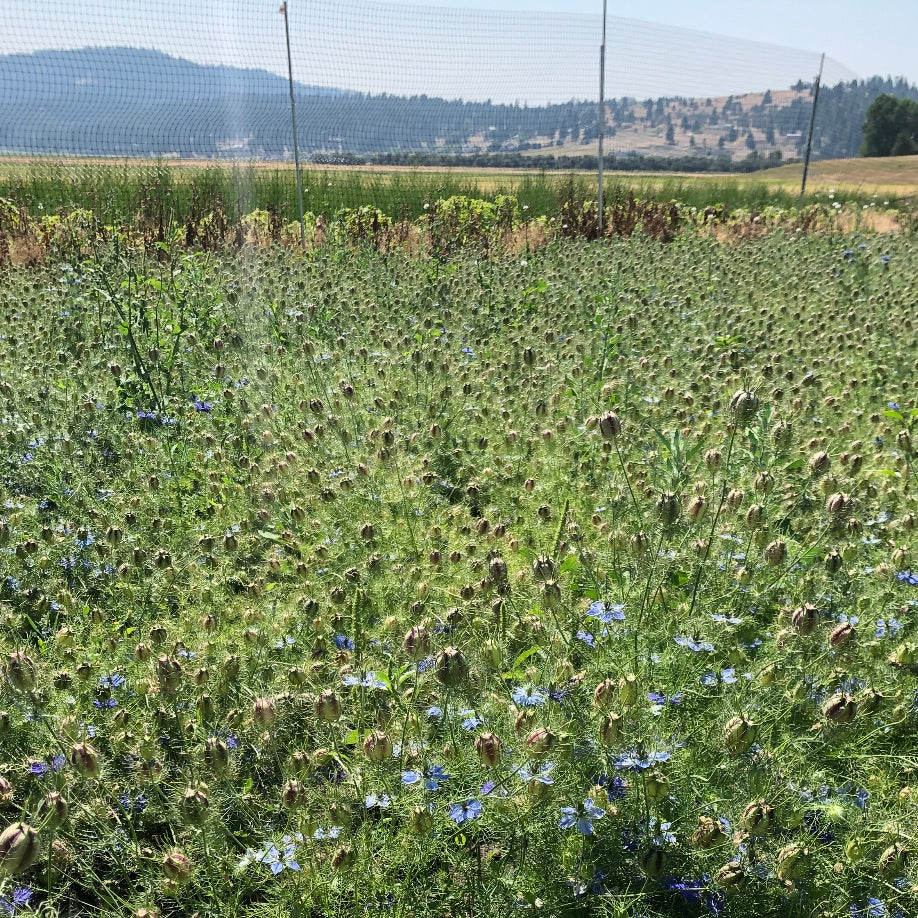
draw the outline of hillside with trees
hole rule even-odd
[[[150,50],[127,48],[90,48],[0,56],[0,153],[78,156],[285,159],[292,155],[287,80],[266,71],[201,65]],[[598,132],[597,103],[588,100],[541,106],[354,93],[327,87],[297,85],[298,139],[304,155],[318,161],[471,157],[478,161],[533,158],[548,166],[596,156]],[[813,87],[799,82],[796,86],[722,98],[611,99],[607,104],[607,149],[611,163],[637,159],[676,165],[694,161],[699,169],[741,163],[750,168],[797,158],[804,149],[813,101]],[[882,94],[918,101],[918,86],[875,77],[821,89],[813,147],[815,158],[848,158],[858,155],[868,106]]]

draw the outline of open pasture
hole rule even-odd
[[[3,270],[0,291],[0,652],[0,900],[11,914],[138,916],[572,915],[581,916],[908,916],[918,912],[918,620],[915,339],[916,236],[775,232],[726,245],[695,231],[663,244],[640,234],[596,243],[560,238],[530,252],[454,248],[429,258],[331,243],[300,254],[269,247],[204,253],[162,243],[134,253],[115,244]]]

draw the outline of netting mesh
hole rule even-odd
[[[291,0],[288,10],[300,149],[307,159],[421,152],[453,155],[515,152],[534,156],[596,154],[601,16],[469,10],[364,0]],[[169,0],[99,0],[84,2],[5,0],[0,43],[0,153],[80,156],[283,159],[292,155],[284,18],[276,0],[200,0],[192,5]],[[812,105],[809,87],[820,65],[816,53],[609,17],[606,77],[608,107],[607,152],[742,157],[751,151],[797,153]],[[824,83],[853,78],[843,66],[828,60]]]

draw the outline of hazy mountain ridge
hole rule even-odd
[[[288,80],[267,71],[199,64],[146,48],[91,48],[0,56],[0,152],[75,155],[286,158],[291,153]],[[385,95],[373,96],[331,88],[296,84],[299,144],[306,156],[367,155],[412,152],[432,154],[501,153],[595,155],[598,124],[596,102],[575,102],[537,107]],[[811,87],[802,85],[719,99],[611,99],[607,106],[608,153],[680,158],[689,156],[739,160],[751,155],[773,162],[802,153],[812,105]],[[883,92],[918,99],[918,87],[873,76],[870,80],[822,88],[814,142],[815,157],[857,156],[866,107]]]

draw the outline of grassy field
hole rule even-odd
[[[332,242],[305,252],[263,247],[208,251],[166,242],[130,250],[119,236],[70,243],[28,266],[0,266],[0,906],[11,915],[159,918],[548,915],[575,918],[853,918],[918,914],[918,420],[914,299],[918,246],[914,234],[845,234],[828,227],[723,242],[711,233],[552,240],[528,251],[453,242],[428,257]]]
[[[0,164],[0,196],[46,212],[77,207],[90,208],[111,222],[152,207],[181,216],[216,200],[228,213],[245,213],[257,208],[276,207],[291,218],[297,213],[292,166],[263,163],[228,165],[198,162],[123,163],[9,160]],[[420,216],[429,202],[455,195],[493,199],[498,194],[514,194],[532,215],[556,215],[572,181],[571,175],[538,171],[388,167],[307,167],[304,172],[304,200],[307,211],[332,215],[341,209],[372,205],[393,217]],[[722,202],[732,208],[794,207],[797,203],[802,166],[792,165],[745,175],[686,175],[667,173],[606,173],[610,197],[618,189],[664,200],[673,199],[701,208]],[[855,160],[819,162],[811,166],[807,201],[824,200],[831,190],[838,199],[861,205],[887,201],[911,206],[918,195],[918,157],[905,157],[893,160]],[[589,173],[579,173],[572,178],[585,195],[596,179]]]

